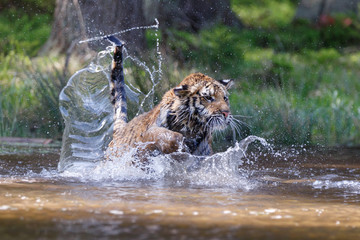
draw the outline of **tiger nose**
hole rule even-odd
[[[226,119],[230,113],[230,111],[222,111],[222,115],[223,114]]]

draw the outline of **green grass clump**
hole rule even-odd
[[[26,127],[19,123],[21,122],[21,116],[26,115],[26,109],[30,109],[32,105],[37,103],[32,90],[32,83],[26,80],[24,81],[19,75],[23,68],[30,65],[30,58],[16,55],[12,50],[7,56],[1,55],[0,74],[0,135],[5,136],[22,135],[26,132]]]
[[[360,89],[360,85],[357,80],[358,76],[345,70],[338,68],[328,72],[329,69],[318,69],[307,66],[298,66],[288,76],[286,84],[280,88],[276,87],[263,87],[246,84],[239,90],[232,94],[230,99],[234,114],[248,117],[243,119],[250,127],[252,134],[264,137],[280,144],[301,144],[350,145],[355,144],[360,142],[360,127],[359,123],[360,117],[360,99],[357,93]]]
[[[44,58],[31,59],[27,56],[21,55],[12,51],[7,55],[0,55],[0,129],[0,136],[38,137],[51,137],[56,138],[61,135],[62,127],[62,119],[59,110],[59,102],[58,98],[60,91],[64,85],[66,76],[60,71],[61,67],[57,66],[60,60],[56,59]]]

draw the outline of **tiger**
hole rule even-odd
[[[111,99],[114,109],[114,114],[113,137],[108,146],[107,157],[119,157],[128,149],[137,147],[140,145],[144,146],[140,154],[156,152],[163,154],[168,154],[176,152],[186,152],[193,155],[202,156],[207,156],[213,154],[212,146],[212,136],[214,131],[221,131],[231,124],[234,124],[234,119],[230,110],[228,91],[233,84],[233,79],[216,80],[202,73],[195,73],[191,74],[185,78],[176,86],[165,93],[162,98],[159,104],[150,111],[134,117],[131,121],[127,122],[127,106],[124,77],[122,52],[123,44],[120,40],[113,36],[111,36],[107,39],[114,43],[114,49],[110,83],[111,95]]]

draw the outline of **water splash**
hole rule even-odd
[[[113,120],[113,112],[109,97],[109,87],[107,82],[108,75],[104,70],[92,65],[75,73],[70,79],[67,85],[62,91],[60,95],[60,110],[65,122],[65,128],[63,138],[61,155],[59,165],[59,170],[61,171],[74,162],[79,161],[84,162],[96,162],[103,157],[103,152],[106,146],[111,140],[109,136],[111,136]]]
[[[108,46],[105,50],[98,53],[96,58],[85,68],[76,72],[70,79],[60,94],[60,110],[65,122],[65,126],[60,161],[57,170],[62,171],[76,163],[94,163],[102,160],[107,146],[111,140],[113,125],[113,108],[110,101],[110,91],[109,89],[113,46]],[[152,86],[148,93],[144,94],[128,79],[126,79],[126,92],[129,100],[139,103],[140,96],[142,98],[137,113],[138,114],[144,111],[144,105],[147,101],[152,108],[152,97],[155,91],[155,87],[159,84],[162,75],[161,68],[162,57],[159,48],[159,40],[157,37],[156,49],[157,63],[157,67],[148,67],[146,63],[135,57],[130,55],[126,49],[124,51],[124,62],[129,62],[142,68],[147,74],[152,84]],[[112,34],[117,35],[133,30],[154,28],[158,31],[159,23],[155,18],[156,24],[154,25],[131,28]],[[81,41],[82,42],[88,42],[98,40],[104,40],[105,36],[101,36]]]
[[[85,43],[95,41],[103,40],[103,39],[111,36],[120,35],[124,33],[136,30],[147,29],[158,29],[159,27],[159,22],[157,18],[155,18],[155,20],[156,24],[148,26],[141,26],[133,27],[128,29],[113,33],[107,35],[103,35],[91,38],[84,40],[79,41],[80,45],[82,43]]]
[[[312,183],[312,186],[316,189],[342,189],[347,191],[359,194],[360,192],[360,181],[358,180],[336,180],[331,179],[327,180],[317,180]]]
[[[243,190],[249,190],[256,186],[256,182],[252,181],[247,178],[247,174],[242,174],[240,168],[244,163],[246,155],[246,150],[250,144],[258,141],[266,147],[268,144],[264,139],[254,136],[249,136],[224,152],[205,157],[200,157],[185,153],[176,153],[154,157],[150,157],[146,169],[139,167],[140,162],[134,156],[136,153],[137,149],[130,150],[119,159],[114,159],[111,161],[103,161],[92,164],[82,162],[78,162],[74,164],[61,173],[61,177],[76,178],[80,181],[86,182],[121,181],[156,180],[162,180],[170,184],[181,185],[187,185],[219,187],[239,188]]]

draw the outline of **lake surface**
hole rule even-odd
[[[336,149],[315,149],[291,148],[268,151],[259,150],[255,147],[248,152],[236,174],[227,176],[225,172],[203,171],[187,169],[174,175],[167,173],[155,176],[139,172],[130,173],[123,170],[119,175],[115,174],[113,165],[103,165],[91,171],[87,170],[75,172],[57,172],[60,150],[55,148],[46,151],[30,149],[17,151],[2,149],[0,156],[0,239],[180,239],[360,239],[360,148]]]

